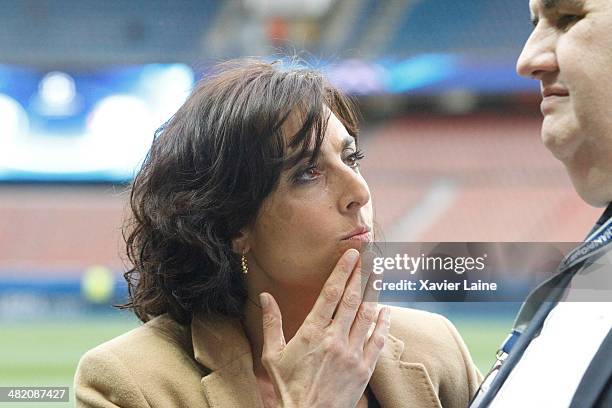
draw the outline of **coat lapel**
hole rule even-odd
[[[405,408],[442,408],[435,389],[423,364],[419,363],[411,363],[400,360],[404,347],[403,341],[389,334],[369,383],[371,389],[382,407]]]
[[[263,407],[253,369],[251,350],[239,320],[225,317],[205,316],[195,316],[192,321],[191,328],[194,356],[197,361],[212,372],[201,379],[203,390],[210,407]]]
[[[212,316],[195,316],[192,321],[191,328],[195,359],[212,372],[201,379],[203,390],[210,407],[263,407],[253,370],[251,349],[239,320]],[[389,334],[378,361],[369,384],[372,391],[382,407],[403,408],[441,408],[435,389],[423,364],[406,362],[399,359],[404,349],[403,341]]]

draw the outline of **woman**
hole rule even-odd
[[[372,238],[372,204],[369,189],[358,168],[363,155],[358,149],[355,113],[345,97],[312,69],[288,69],[252,59],[223,64],[196,87],[187,101],[156,135],[151,150],[133,184],[131,198],[133,217],[127,237],[128,254],[135,267],[127,273],[131,301],[124,307],[132,308],[145,324],[88,352],[80,361],[75,378],[76,405],[91,407],[203,406],[208,407],[296,407],[315,406],[336,407],[371,406],[396,407],[466,407],[481,378],[456,330],[446,319],[430,313],[398,308],[382,308],[363,300],[358,247]]]

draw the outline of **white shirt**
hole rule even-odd
[[[612,302],[599,302],[564,301],[556,305],[545,320],[540,335],[532,340],[526,349],[522,357],[511,372],[491,404],[493,408],[515,407],[534,408],[548,407],[553,408],[569,406],[576,390],[587,368],[612,326]],[[589,289],[585,289],[584,280],[594,276],[586,276],[576,275],[573,280],[567,301],[580,295],[582,300]],[[596,299],[610,299],[610,292],[602,296],[602,291],[590,289]],[[609,268],[602,268],[604,273],[612,273]]]

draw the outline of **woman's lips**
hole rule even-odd
[[[358,233],[351,236],[347,238],[344,239],[347,240],[354,240],[364,242],[371,242],[372,240],[372,236],[371,232],[367,231],[359,233]]]

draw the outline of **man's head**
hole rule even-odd
[[[583,199],[592,205],[603,206],[612,200],[612,8],[612,0],[530,0],[530,8],[534,29],[526,43],[517,63],[517,71],[520,75],[540,80],[543,99],[541,109],[544,116],[542,128],[542,140],[550,151],[564,163],[576,189]]]

